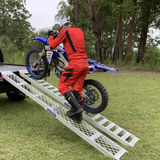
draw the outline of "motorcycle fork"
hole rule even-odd
[[[68,63],[64,57],[63,54],[59,54],[61,60],[65,65],[65,69],[68,65]]]
[[[44,48],[41,52],[40,54],[39,52],[39,56],[38,59],[35,60],[33,64],[33,66],[34,68],[41,59],[45,52],[45,50]]]

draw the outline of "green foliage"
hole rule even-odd
[[[160,24],[160,20],[159,16],[160,12],[160,5],[159,1],[155,0],[145,0],[137,1],[137,5],[138,6],[134,6],[133,0],[114,0],[112,1],[108,0],[92,1],[94,6],[95,12],[93,9],[91,12],[91,6],[89,5],[89,1],[84,0],[78,1],[78,12],[76,12],[76,0],[68,0],[67,2],[62,0],[59,4],[60,9],[57,14],[55,18],[57,20],[58,24],[55,24],[51,29],[55,30],[59,30],[59,21],[63,18],[68,17],[70,18],[73,25],[82,29],[84,33],[85,37],[85,42],[86,50],[88,57],[96,60],[100,61],[100,58],[96,55],[98,55],[95,50],[95,44],[98,39],[96,35],[96,32],[100,34],[99,38],[102,42],[102,46],[104,54],[105,60],[107,63],[111,64],[117,26],[117,19],[118,15],[123,15],[122,28],[123,33],[122,37],[123,41],[123,57],[122,62],[118,61],[116,65],[120,66],[124,64],[126,50],[127,46],[130,24],[133,13],[136,13],[134,31],[132,41],[132,48],[138,50],[139,43],[140,39],[140,32],[143,28],[147,33],[149,27],[155,28],[159,28]],[[43,48],[43,44],[38,41],[32,41],[32,39],[38,36],[48,38],[44,35],[49,30],[40,30],[39,32],[35,32],[28,21],[28,19],[31,15],[26,9],[24,5],[26,2],[26,0],[0,0],[0,47],[4,54],[10,55],[16,53],[26,53],[32,48],[37,48],[41,50]],[[147,50],[146,54],[144,66],[150,67],[159,71],[159,51],[154,48]],[[141,66],[135,63],[137,58],[137,53],[132,50],[128,57],[130,66],[133,65],[133,66],[141,68]],[[157,46],[160,42],[158,35],[153,39],[148,36],[147,39],[147,47],[153,46]],[[94,18],[93,13],[96,13],[97,19],[97,23],[93,25]],[[95,29],[94,25],[98,25],[98,32]],[[147,17],[147,13],[151,13],[149,17]],[[151,49],[156,50],[154,53]],[[134,9],[136,8],[136,12]]]
[[[78,17],[76,20],[76,6],[75,1],[71,0],[69,0],[68,3],[70,5],[68,5],[63,1],[62,0],[59,4],[60,9],[57,15],[56,16],[56,20],[59,20],[65,17],[70,17],[71,21],[73,25],[78,27],[82,29],[84,33],[85,37],[85,41],[86,49],[88,57],[92,58],[97,57],[97,54],[95,50],[95,44],[98,40],[95,35],[96,35],[94,26],[92,21],[93,17],[91,17],[92,11],[90,10],[90,6],[88,2],[84,0],[80,1],[78,1],[78,13],[77,17]],[[95,9],[96,9],[95,14],[97,14],[98,21],[97,25],[99,29],[100,30],[96,32],[103,33],[101,34],[102,46],[104,43],[104,52],[107,54],[109,54],[111,50],[112,46],[107,45],[109,44],[113,44],[114,39],[113,32],[113,28],[117,28],[112,24],[116,21],[114,17],[113,20],[111,16],[112,12],[112,5],[110,1],[108,0],[106,1],[102,1],[104,2],[100,5],[101,4],[96,1],[94,1]],[[106,39],[108,39],[112,42],[108,43],[106,42]],[[105,43],[102,42],[104,41]]]
[[[157,71],[160,71],[160,49],[156,47],[152,47],[148,49],[146,53],[144,61],[145,61],[145,65],[148,67],[153,69]]]
[[[52,28],[52,30],[57,30],[58,32],[60,28],[59,24],[55,24]]]
[[[32,29],[30,23],[27,21],[30,16],[31,16],[24,6],[24,4],[22,0],[17,1],[9,0],[1,0],[0,3],[0,36],[4,35],[10,38],[13,44],[14,43],[19,49],[23,49],[22,46],[22,42]]]
[[[124,0],[124,1],[120,3],[118,1],[118,3],[115,7],[115,9],[113,13],[115,16],[120,15],[122,15],[125,19],[125,17],[129,17],[133,15],[135,7],[134,2],[133,4],[133,0]]]
[[[4,36],[0,36],[0,48],[2,49],[3,53],[3,54],[7,54],[10,55],[18,51],[18,49],[16,45],[12,43],[12,42],[9,37],[2,35]]]
[[[43,37],[47,38],[49,36],[45,35],[48,31],[49,30],[42,29],[44,30],[40,30],[39,32],[30,32],[30,33],[23,41],[24,51],[27,52],[31,49],[34,48],[36,48],[42,50],[44,46],[44,44],[37,40],[35,40],[33,41],[34,38],[39,37]]]

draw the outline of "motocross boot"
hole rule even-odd
[[[71,108],[68,112],[67,110],[66,114],[69,118],[70,117],[74,115],[83,111],[83,109],[76,99],[75,98],[72,92],[70,90],[68,93],[67,91],[64,95],[64,96],[71,106]]]
[[[74,115],[69,117],[70,118],[75,122],[79,124],[81,124],[82,120],[82,112],[78,113]]]
[[[69,117],[74,121],[79,124],[81,124],[83,116],[82,117],[82,112],[78,113],[72,116]],[[78,102],[82,107],[83,109],[84,107],[84,101],[78,101]]]
[[[78,99],[78,102],[81,106],[84,110],[84,101],[79,101]]]

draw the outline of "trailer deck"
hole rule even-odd
[[[5,71],[19,72],[17,71],[19,70],[25,70],[26,68],[26,66],[24,65],[10,64],[3,64],[5,65],[0,65],[0,72]]]

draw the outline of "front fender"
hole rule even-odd
[[[33,40],[37,40],[41,42],[46,45],[48,44],[48,39],[43,37],[37,37],[32,39]]]

